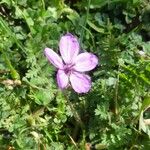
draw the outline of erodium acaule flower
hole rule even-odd
[[[89,71],[95,68],[98,63],[98,58],[93,54],[88,52],[80,53],[80,48],[79,43],[76,37],[69,33],[61,37],[59,45],[59,49],[60,51],[61,57],[51,49],[49,48],[45,48],[44,52],[49,61],[58,69],[57,74],[57,81],[59,88],[64,89],[71,85],[74,90],[78,93],[85,93],[89,91],[91,87],[91,79],[85,72]]]

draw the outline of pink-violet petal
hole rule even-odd
[[[90,90],[91,86],[91,80],[89,76],[85,74],[83,74],[76,72],[72,72],[70,76],[70,81],[73,88],[77,93],[86,93]]]
[[[57,83],[59,88],[62,89],[66,88],[69,82],[69,78],[68,77],[65,73],[64,71],[59,69],[57,73]]]
[[[98,62],[98,60],[97,56],[91,53],[85,52],[86,53],[82,53],[77,56],[75,60],[75,64],[73,68],[75,70],[81,72],[89,71],[93,69],[97,66]]]
[[[71,64],[76,56],[78,55],[80,47],[79,48],[79,43],[76,37],[69,33],[61,37],[59,45],[60,53],[63,59],[66,64]]]
[[[44,52],[46,56],[50,63],[52,63],[56,68],[63,69],[63,62],[60,56],[55,52],[51,49],[49,48],[45,48]]]

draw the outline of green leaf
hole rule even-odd
[[[150,107],[150,97],[148,96],[144,98],[141,108],[139,114],[143,113],[142,112],[143,110],[143,112],[148,108]]]
[[[100,33],[104,33],[103,34],[105,33],[103,28],[98,27],[90,21],[88,20],[87,22],[90,27],[96,31]]]

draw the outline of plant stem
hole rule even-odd
[[[85,28],[82,28],[81,33],[80,42],[81,48],[82,46],[83,37],[86,26],[86,25],[88,18],[89,12],[91,1],[92,0],[87,0],[88,2],[86,15],[85,20],[82,26]]]
[[[20,75],[18,73],[12,65],[10,60],[9,59],[6,53],[2,50],[0,51],[2,52],[5,62],[7,65],[10,71],[11,77],[14,79],[20,79]]]
[[[64,90],[64,95],[66,100],[67,100],[68,105],[69,105],[74,117],[76,121],[73,133],[73,139],[76,140],[78,134],[77,134],[80,128],[81,128],[82,134],[82,138],[81,145],[85,145],[85,129],[84,124],[81,119],[78,113],[75,109],[73,105],[70,101],[69,99],[69,95],[66,90],[65,92]]]
[[[75,109],[73,105],[68,98],[68,92],[67,94],[65,90],[64,93],[64,95],[66,100],[67,100],[68,105],[69,105],[75,119],[80,126],[82,130],[83,128],[84,130],[84,125],[79,115]]]
[[[5,20],[1,17],[0,18],[0,24],[2,29],[6,31],[6,32],[10,37],[17,45],[24,53],[26,55],[27,55],[26,50],[22,44],[16,37],[14,33],[13,33]]]
[[[117,116],[119,112],[118,111],[118,92],[119,78],[119,68],[120,68],[119,66],[118,70],[117,74],[118,72],[117,76],[117,80],[115,86],[115,95],[114,99],[115,107],[115,113]]]
[[[41,1],[43,9],[44,11],[45,9],[45,2],[46,1],[42,0]]]

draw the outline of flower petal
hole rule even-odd
[[[63,62],[60,56],[51,49],[49,48],[45,48],[44,52],[49,61],[57,68],[62,69],[63,67]]]
[[[98,59],[97,56],[91,53],[85,52],[86,53],[82,53],[77,56],[75,60],[75,66],[72,68],[75,70],[81,72],[89,71],[95,68],[98,63]]]
[[[73,62],[74,58],[78,55],[80,47],[79,49],[79,43],[76,37],[73,36],[73,35],[69,33],[67,34],[66,35],[61,37],[59,45],[60,52],[63,59],[65,63],[69,64]]]
[[[87,75],[76,72],[72,72],[72,74],[70,76],[70,81],[73,88],[77,93],[86,93],[90,90],[91,86],[91,80],[89,76]]]
[[[63,89],[66,88],[69,82],[68,76],[66,75],[64,71],[59,69],[57,73],[57,81],[59,88]]]

